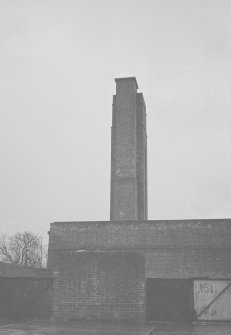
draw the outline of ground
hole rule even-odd
[[[78,321],[80,322],[64,323],[36,322],[24,322],[18,323],[0,322],[0,335],[75,335],[231,335],[231,324],[217,324],[213,323],[207,324],[198,324],[184,325],[167,323],[163,324],[159,323],[134,323],[102,322],[88,322]]]

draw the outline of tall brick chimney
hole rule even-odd
[[[146,109],[144,99],[142,93],[137,93],[138,85],[135,77],[129,77],[125,78],[119,78],[115,79],[116,85],[116,93],[113,97],[112,124],[111,135],[111,193],[110,216],[110,220],[116,221],[133,220],[147,220],[147,146],[146,123]]]

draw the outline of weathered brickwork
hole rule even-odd
[[[126,177],[128,178],[120,178],[114,183],[113,188],[113,192],[115,195],[113,202],[113,211],[118,210],[119,215],[121,220],[122,220],[126,218],[127,220],[130,216],[134,218],[134,213],[137,213],[136,201],[136,180],[133,178]]]
[[[148,216],[148,210],[147,205],[148,201],[147,196],[147,145],[146,122],[146,109],[143,94],[141,93],[137,93],[136,100],[136,118],[137,122],[136,131],[136,164],[137,186],[138,191],[137,194],[137,216],[138,220],[147,220]]]
[[[227,249],[217,248],[206,248],[200,249],[190,248],[188,249],[182,248],[176,249],[164,249],[150,250],[145,253],[146,278],[170,278],[174,279],[179,278],[220,278],[231,278],[231,248]]]
[[[204,278],[231,278],[231,220],[227,219],[214,220],[154,221],[87,222],[51,223],[48,264],[54,274],[53,313],[55,317],[102,319],[128,319],[145,320],[145,279],[150,278],[193,278],[197,277]]]
[[[215,220],[187,220],[141,221],[129,221],[113,222],[109,221],[97,222],[74,222],[52,223],[50,233],[49,249],[71,249],[99,250],[136,249],[171,248],[197,248],[201,249],[206,248],[231,248],[231,219],[219,219]]]
[[[140,320],[145,319],[145,295],[144,256],[139,253],[101,252],[80,252],[61,251],[50,253],[50,264],[54,271],[53,304],[52,308],[53,312],[53,317],[59,318],[90,319],[127,319]]]
[[[52,290],[53,278],[45,277],[40,278],[30,277],[0,277],[0,318],[15,319],[49,319],[51,316],[51,310]]]
[[[111,211],[110,216],[111,220],[143,220],[147,219],[147,199],[146,184],[147,173],[146,162],[147,150],[146,146],[147,142],[146,129],[146,110],[143,95],[137,92],[138,85],[135,78],[120,78],[116,80],[116,94],[113,98],[113,108],[111,138]]]
[[[13,278],[11,277],[22,278],[32,277],[36,278],[51,277],[51,272],[47,269],[33,268],[33,267],[18,265],[20,264],[15,264],[0,262],[0,277],[6,277]]]

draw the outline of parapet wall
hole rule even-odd
[[[216,219],[212,220],[175,220],[153,221],[124,221],[118,222],[114,221],[92,222],[65,222],[51,223],[49,243],[49,250],[65,249],[68,250],[126,250],[137,249],[142,250],[160,248],[194,248],[203,249],[214,248],[231,249],[231,219]]]

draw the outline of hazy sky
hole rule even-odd
[[[49,223],[54,221],[87,220],[109,220],[110,170],[110,137],[112,96],[115,92],[114,77],[135,76],[146,101],[148,129],[148,173],[149,219],[218,218],[231,217],[231,8],[231,0],[53,0],[0,0],[0,188],[0,233],[28,230],[44,234],[49,230]]]

